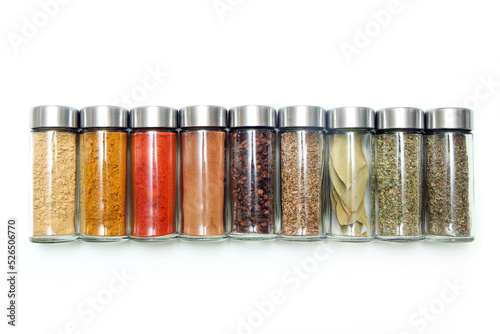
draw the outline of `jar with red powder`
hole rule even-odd
[[[176,237],[176,189],[177,119],[177,110],[169,107],[147,106],[132,109],[130,115],[131,128],[130,151],[131,199],[131,220],[130,238],[137,241],[159,241]]]

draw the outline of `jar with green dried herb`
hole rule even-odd
[[[324,109],[313,106],[292,106],[279,109],[280,145],[281,158],[280,164],[281,198],[281,229],[280,238],[288,240],[309,241],[318,240],[324,237],[323,222],[323,209],[324,205],[322,192],[324,180]]]
[[[250,105],[236,107],[229,110],[229,121],[230,185],[232,227],[230,237],[237,239],[255,240],[272,239],[276,237],[275,218],[276,144],[276,110],[267,106],[260,106]]]
[[[375,201],[375,220],[377,239],[391,241],[410,241],[423,239],[424,213],[423,186],[424,181],[423,158],[424,154],[423,149],[423,111],[417,108],[398,107],[378,110],[376,114],[376,125],[377,131],[375,143],[376,150],[375,159],[376,182]]]
[[[330,209],[329,216],[330,229],[328,233],[328,237],[341,241],[363,242],[373,240],[374,236],[373,220],[371,216],[373,200],[372,191],[373,174],[372,157],[372,136],[374,129],[374,113],[372,109],[363,107],[342,107],[328,110],[327,114],[328,170],[328,193]]]
[[[473,225],[473,146],[472,123],[472,111],[464,108],[438,108],[425,112],[426,130],[425,136],[426,148],[426,193],[427,201],[426,238],[431,241],[454,242],[474,240]]]

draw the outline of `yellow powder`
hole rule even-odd
[[[112,131],[93,131],[81,133],[80,184],[80,210],[81,214],[80,225],[80,233],[87,236],[124,236],[126,232],[126,188],[127,156],[127,133]]]

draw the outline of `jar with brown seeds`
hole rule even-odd
[[[51,243],[73,241],[77,239],[76,221],[77,203],[77,154],[78,132],[78,110],[70,107],[58,106],[38,106],[31,109],[31,131],[30,140],[32,181],[31,194],[30,214],[32,223],[32,230],[30,241],[42,243]]]
[[[231,238],[242,240],[270,240],[276,238],[276,150],[276,110],[268,106],[249,105],[236,107],[229,110],[229,149],[230,161],[229,172],[232,224],[230,234]]]
[[[281,207],[281,227],[280,238],[285,240],[304,241],[319,240],[324,237],[323,219],[324,199],[323,193],[324,183],[324,122],[325,116],[323,108],[312,106],[292,106],[279,109],[280,145],[280,173]]]
[[[452,242],[466,242],[474,240],[473,217],[474,202],[473,179],[473,145],[472,122],[472,111],[464,108],[439,108],[427,111],[425,115],[426,127],[425,139],[426,145],[426,196],[427,200],[426,237],[429,241]]]
[[[415,241],[423,239],[424,213],[424,203],[423,190],[424,178],[423,111],[417,108],[403,107],[385,108],[377,111],[376,116],[377,133],[375,138],[376,148],[375,166],[376,170],[376,184],[375,219],[378,239],[386,241]]]
[[[327,117],[327,124],[328,180],[329,228],[328,237],[340,241],[363,242],[374,240],[374,226],[372,216],[372,195],[371,178],[373,174],[372,155],[372,137],[374,126],[374,115],[372,109],[363,107],[343,107],[328,110]]]

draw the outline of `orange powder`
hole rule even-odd
[[[182,234],[189,236],[220,236],[226,233],[224,221],[225,179],[225,151],[226,131],[220,131],[196,130],[181,133],[181,172]]]

